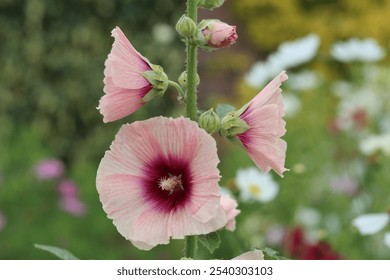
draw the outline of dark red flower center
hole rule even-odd
[[[144,167],[143,186],[143,195],[146,201],[151,204],[154,209],[160,212],[168,213],[169,212],[181,209],[190,199],[192,188],[192,179],[189,167],[189,163],[182,160],[171,157],[160,157]]]

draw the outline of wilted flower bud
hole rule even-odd
[[[213,10],[215,8],[221,7],[225,1],[226,0],[199,0],[198,6],[203,8]]]
[[[143,72],[142,74],[150,83],[153,87],[152,88],[142,99],[143,102],[148,102],[154,99],[163,95],[166,90],[168,86],[168,78],[163,69],[161,66],[151,64],[151,66],[152,70]]]
[[[176,30],[181,36],[186,37],[186,38],[191,37],[194,35],[196,28],[196,23],[190,18],[185,15],[183,15],[179,20],[176,25]]]
[[[187,88],[187,72],[185,71],[183,72],[182,72],[178,79],[178,81],[182,88],[185,89]],[[200,81],[199,75],[197,73],[196,75],[196,85],[199,85]]]
[[[209,20],[203,20],[199,23],[198,27],[198,31],[196,35],[196,41],[201,48],[207,50],[212,50],[221,48],[228,47],[235,43],[238,37],[236,30],[236,26],[231,26],[225,23],[215,19]]]
[[[212,134],[220,130],[220,121],[219,116],[211,109],[209,110],[200,115],[199,120],[199,126],[205,130],[210,134]]]

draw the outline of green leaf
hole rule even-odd
[[[220,237],[218,232],[213,232],[206,235],[202,235],[198,236],[198,239],[203,245],[205,247],[212,253],[220,246],[220,241],[221,243]]]
[[[232,106],[228,104],[218,104],[216,108],[216,112],[220,119],[221,119],[227,115],[227,113],[232,111],[236,110],[235,107]]]
[[[267,260],[287,260],[289,259],[282,256],[281,256],[279,252],[267,247],[263,249],[262,250],[262,251],[264,255],[264,259]]]
[[[33,245],[38,249],[49,252],[53,254],[59,258],[63,260],[78,260],[78,258],[68,251],[67,250],[52,246],[37,244]]]

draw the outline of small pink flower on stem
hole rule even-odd
[[[280,87],[282,82],[289,78],[284,71],[275,78],[247,104],[239,110],[228,113],[222,120],[221,126],[223,135],[228,138],[236,135],[247,151],[249,155],[259,168],[264,172],[269,172],[271,168],[282,177],[284,172],[288,170],[284,167],[286,154],[287,144],[281,137],[286,133],[285,122],[283,118],[285,112]]]
[[[168,79],[160,66],[152,64],[133,47],[119,27],[117,27],[112,31],[112,35],[115,39],[110,53],[105,63],[104,78],[104,89],[105,95],[100,99],[98,108],[103,117],[103,122],[111,122],[122,118],[134,112],[147,102],[163,94],[168,86]]]
[[[200,47],[206,50],[210,50],[228,47],[235,43],[238,37],[236,30],[236,26],[231,26],[221,21],[212,19],[213,20],[203,20],[199,25],[200,32],[197,39],[200,44]]]
[[[189,235],[195,235],[206,234],[217,230],[225,226],[227,222],[226,214],[220,204],[220,193],[218,182],[220,178],[217,166],[219,162],[215,140],[203,130],[199,128],[197,123],[183,117],[176,119],[161,117],[156,117],[145,121],[140,121],[122,126],[111,146],[101,161],[97,173],[97,187],[104,210],[122,235],[140,249],[148,250],[159,244],[168,244],[170,238],[181,239]]]
[[[225,228],[230,231],[234,231],[236,227],[236,222],[235,218],[241,211],[237,209],[238,204],[237,204],[236,200],[231,197],[228,195],[222,195],[221,198],[221,205],[227,216],[228,220],[226,225]]]

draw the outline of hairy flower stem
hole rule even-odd
[[[186,236],[185,239],[185,257],[188,258],[195,259],[197,247],[197,236]]]
[[[197,119],[197,60],[197,46],[188,42],[187,45],[187,84],[186,107],[186,114],[189,119],[196,121]],[[185,236],[185,257],[195,259],[195,255],[197,248],[197,236]],[[197,23],[197,0],[187,0],[187,16]]]
[[[197,84],[197,46],[189,41],[187,47],[187,85],[186,108],[186,113],[188,118],[195,121],[197,120],[197,88],[196,90]],[[192,19],[197,24],[197,0],[187,0],[187,16]]]
[[[182,87],[178,84],[177,83],[172,81],[168,81],[168,85],[176,89],[179,94],[179,95],[184,101],[185,97],[185,94]]]

